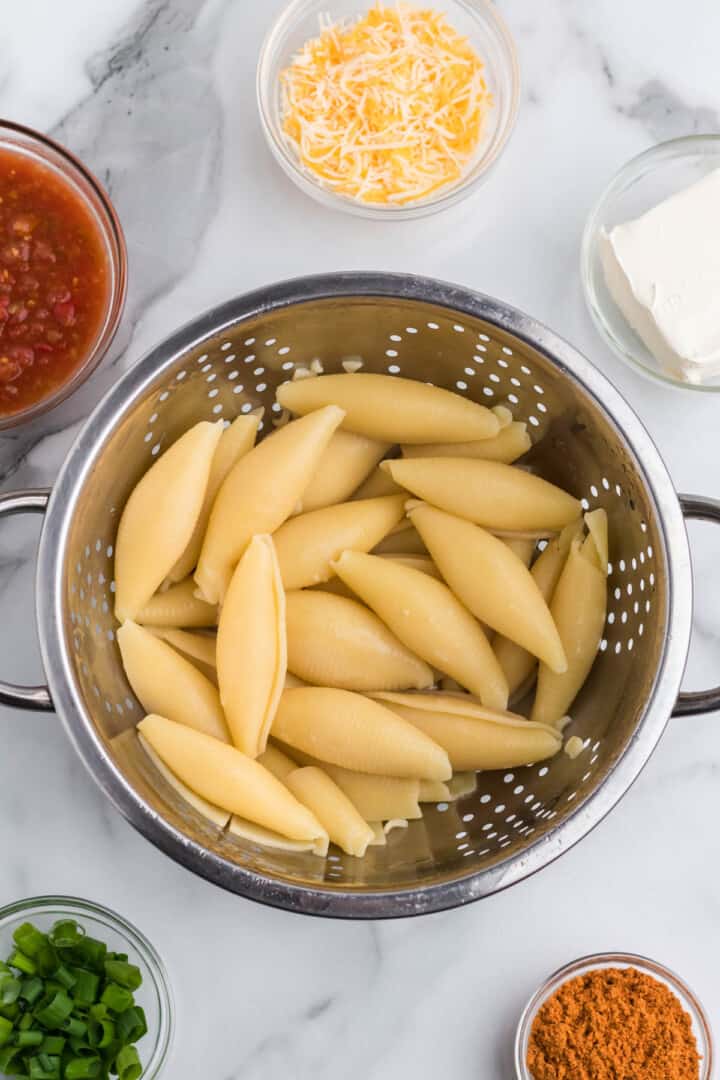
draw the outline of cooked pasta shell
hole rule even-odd
[[[241,414],[223,431],[213,455],[208,479],[201,509],[196,521],[193,533],[183,553],[168,575],[170,582],[179,582],[188,576],[196,566],[214,501],[221,485],[232,468],[254,445],[258,427],[262,415],[261,411],[248,414]]]
[[[115,545],[115,614],[119,621],[135,617],[157,590],[187,546],[202,506],[213,455],[222,433],[222,424],[202,421],[185,432],[149,469],[134,488],[123,509]]]
[[[598,555],[593,536],[591,534],[584,542],[578,538],[572,542],[568,556],[554,592],[550,608],[566,651],[568,666],[566,673],[557,674],[541,663],[539,667],[536,694],[531,715],[532,720],[548,724],[558,724],[567,713],[590,672],[597,653],[605,622],[607,602],[606,575],[598,567]]]
[[[217,689],[196,667],[165,642],[157,638],[146,629],[128,620],[117,630],[117,639],[126,676],[143,709],[149,713],[159,713],[178,723],[188,726],[224,742],[229,742],[230,738]]]
[[[337,405],[346,412],[343,429],[387,442],[415,444],[431,441],[461,441],[488,438],[497,434],[500,426],[498,420],[489,409],[452,392],[415,380],[368,373],[355,373],[326,376],[281,384],[277,392],[278,402],[293,413],[302,415],[329,404]]]
[[[436,744],[408,724],[403,722],[390,710],[359,694],[337,689],[308,687],[284,691],[273,724],[273,736],[292,748],[297,748],[319,759],[355,771],[414,778],[447,779],[452,774],[446,753]]]
[[[290,672],[286,671],[284,683],[284,688],[286,689],[302,687],[307,685],[304,680],[297,677]]]
[[[446,784],[435,781],[420,781],[419,798],[420,802],[450,802],[455,801],[474,791],[478,785],[475,771],[455,772],[452,777]]]
[[[392,478],[383,470],[378,466],[371,472],[366,481],[361,484],[352,496],[353,500],[371,498],[401,493],[405,490],[394,482]]]
[[[387,460],[380,467],[389,471],[394,480],[430,504],[492,530],[504,530],[516,532],[530,532],[534,530],[559,530],[577,518],[581,512],[580,502],[558,487],[521,469],[500,462],[445,457],[435,458]]]
[[[368,822],[373,832],[373,839],[368,846],[386,846],[387,840],[382,821]]]
[[[584,514],[584,520],[596,551],[596,563],[603,574],[607,574],[609,553],[608,546],[608,524],[606,511],[601,508]]]
[[[309,808],[327,832],[331,842],[336,843],[346,854],[362,857],[375,834],[347,796],[322,769],[313,766],[298,768],[286,778],[286,785],[299,801]]]
[[[529,567],[536,548],[536,542],[534,538],[514,537],[507,537],[502,540],[511,552],[512,551],[523,563],[525,567]]]
[[[422,813],[419,803],[419,792],[422,784],[441,783],[440,781],[423,781],[413,778],[386,776],[350,770],[321,760],[301,751],[292,751],[301,765],[319,765],[344,792],[365,820],[369,822],[397,817],[417,820]]]
[[[550,540],[535,562],[530,572],[545,602],[549,604],[567,556],[570,545],[574,537],[581,531],[582,524],[579,520],[566,527],[558,537]],[[521,646],[500,634],[493,641],[494,652],[507,679],[511,698],[523,691],[537,667],[537,658]]]
[[[498,712],[469,701],[463,695],[431,694],[400,694],[382,692],[371,696],[393,710],[401,717],[416,726],[446,750],[454,770],[487,770],[522,766],[554,756],[561,747],[561,738],[558,732],[544,724],[534,723],[514,714]]]
[[[387,452],[390,448],[390,444],[338,429],[332,436],[301,499],[301,512],[305,513],[339,503],[347,501]]]
[[[286,589],[297,589],[327,581],[333,576],[332,563],[345,549],[367,551],[375,546],[404,515],[404,496],[390,496],[381,498],[344,503],[295,517],[279,528],[274,538],[283,584]]]
[[[409,520],[403,520],[401,529],[389,534],[373,548],[373,554],[382,555],[406,554],[428,556],[427,548],[417,531]]]
[[[403,645],[374,613],[358,602],[325,591],[289,591],[286,598],[288,658],[289,669],[311,685],[335,687],[350,690],[427,688],[433,684],[433,674],[430,668]]]
[[[531,446],[531,440],[525,422],[511,422],[491,438],[459,443],[429,443],[422,445],[406,445],[402,447],[403,458],[448,457],[456,457],[489,460],[510,464],[527,452]]]
[[[295,798],[286,787],[265,768],[233,747],[193,729],[158,715],[149,715],[137,726],[158,755],[179,779],[204,799],[240,817],[295,840],[315,841],[323,837],[324,830],[312,813]]]
[[[513,422],[513,415],[510,409],[504,405],[500,404],[491,407],[491,410],[498,420],[501,432],[503,430]]]
[[[183,630],[149,626],[147,628],[151,634],[166,642],[191,663],[207,678],[217,686],[216,653],[216,638],[212,636],[189,632]]]
[[[135,621],[143,625],[172,628],[187,627],[202,628],[216,626],[218,621],[218,608],[216,604],[209,604],[195,595],[197,587],[192,577],[187,579],[165,590],[155,593],[138,613]]]
[[[142,734],[138,730],[138,738],[144,750],[166,782],[179,794],[181,798],[220,829],[225,828],[230,818],[229,813],[198,795],[179,779],[165,764]]]
[[[427,574],[437,580],[441,580],[441,576],[432,559],[427,556],[405,553],[396,554],[392,553],[381,554],[381,557],[390,561]]]
[[[285,617],[285,597],[272,539],[264,534],[252,539],[233,574],[220,615],[217,638],[217,666],[220,697],[234,745],[253,759],[265,750],[272,720],[283,688],[287,664]]]
[[[221,486],[213,505],[195,576],[202,595],[209,602],[223,601],[234,568],[254,534],[272,534],[295,509],[331,437],[344,415],[341,409],[330,406],[278,429],[237,462]]]
[[[298,767],[298,763],[290,758],[289,756],[272,744],[268,744],[264,752],[257,758],[258,762],[266,768],[278,779],[284,782],[288,775]]]
[[[503,709],[507,703],[507,683],[481,627],[446,585],[421,572],[375,556],[346,551],[334,565],[336,572],[376,613],[411,651],[479,696],[489,706]]]
[[[329,838],[326,834],[316,840],[292,840],[275,832],[233,814],[228,827],[228,833],[261,845],[270,849],[295,852],[311,852],[323,856],[327,854],[329,843]]]
[[[484,529],[465,520],[423,503],[411,503],[407,512],[430,551],[435,563],[453,592],[478,619],[546,661],[553,670],[565,671],[567,663],[560,638],[547,605],[528,569],[507,544]]]

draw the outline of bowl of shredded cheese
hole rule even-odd
[[[479,184],[504,149],[515,122],[519,97],[519,71],[513,39],[492,4],[483,0],[443,0],[441,9],[398,0],[336,0],[331,4],[309,0],[292,0],[272,26],[258,60],[257,93],[262,126],[275,158],[301,189],[325,205],[367,217],[393,220],[431,214],[464,198]]]

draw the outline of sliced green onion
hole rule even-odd
[[[39,1055],[29,1059],[29,1080],[60,1080],[60,1058],[47,1055]]]
[[[101,1003],[105,1005],[110,1009],[118,1013],[123,1012],[129,1008],[134,1004],[133,994],[124,987],[114,983],[109,983],[106,987],[101,997]]]
[[[4,1006],[0,1005],[0,1017],[8,1020],[14,1023],[21,1013],[20,1004],[17,1002]]]
[[[118,1017],[116,1027],[118,1037],[125,1043],[134,1043],[144,1036],[147,1032],[147,1024],[144,1010],[138,1006],[133,1006]]]
[[[70,969],[75,981],[73,988],[73,997],[79,1004],[91,1005],[96,1002],[98,997],[100,984],[100,979],[98,975],[92,972],[76,967]]]
[[[22,986],[20,980],[9,974],[0,975],[0,1002],[5,1006],[14,1004],[19,997]]]
[[[66,1063],[64,1073],[64,1080],[88,1080],[88,1078],[95,1078],[99,1076],[102,1068],[102,1062],[98,1056],[91,1058],[74,1058]]]
[[[66,1038],[62,1036],[46,1035],[40,1047],[40,1052],[49,1055],[61,1055],[65,1047],[66,1042]]]
[[[49,1004],[35,1014],[40,1023],[49,1028],[61,1028],[73,1011],[73,1003],[64,990],[60,990],[54,996]]]
[[[92,1057],[97,1056],[97,1049],[91,1046],[85,1037],[69,1037],[68,1044],[73,1055],[79,1057]]]
[[[90,1046],[104,1049],[110,1045],[114,1039],[116,1031],[114,1023],[107,1019],[98,1020],[93,1018],[89,1018],[88,1023],[88,1039]]]
[[[104,969],[103,965],[107,956],[107,946],[102,942],[94,938],[86,936],[72,949],[71,956],[74,963],[102,974]]]
[[[15,950],[8,961],[9,965],[21,971],[27,975],[35,975],[37,970],[37,966],[34,960],[27,956],[19,950]]]
[[[50,943],[46,942],[39,951],[36,957],[37,973],[41,976],[46,978],[54,974],[58,967],[60,962],[56,951]]]
[[[119,1080],[139,1080],[142,1073],[142,1066],[137,1051],[134,1046],[126,1046],[121,1049],[116,1058],[115,1063],[115,1068],[117,1069]]]
[[[20,1030],[16,1036],[15,1041],[17,1046],[22,1047],[38,1047],[43,1043],[44,1037],[44,1033],[39,1030]]]
[[[50,941],[57,949],[71,948],[75,947],[81,943],[85,936],[85,930],[74,920],[67,919],[56,921],[48,935]]]
[[[123,960],[111,959],[113,960],[106,960],[104,966],[106,975],[108,979],[132,991],[138,989],[142,983],[142,975],[138,967]]]
[[[29,977],[21,981],[21,986],[20,997],[30,1005],[35,1004],[42,995],[44,990],[44,984],[41,978],[35,977]]]
[[[62,1025],[62,1030],[70,1036],[77,1038],[84,1038],[87,1032],[87,1025],[84,1021],[74,1017],[69,1017]]]
[[[6,1046],[0,1049],[0,1072],[6,1075],[23,1075],[23,1073],[18,1073],[16,1066],[15,1059],[19,1057],[21,1053],[20,1048],[12,1046]]]
[[[3,1017],[0,1017],[0,1047],[4,1046],[7,1043],[11,1036],[13,1031],[13,1023],[9,1020]]]
[[[28,957],[35,958],[43,947],[47,944],[46,936],[39,931],[31,923],[25,922],[13,932],[13,939],[18,948]]]

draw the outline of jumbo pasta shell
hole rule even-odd
[[[302,496],[300,512],[305,513],[347,501],[387,452],[390,448],[390,444],[341,430],[334,433],[320,459],[313,475]]]
[[[582,530],[582,523],[579,519],[564,530],[559,536],[550,540],[531,568],[531,574],[545,602],[549,604],[566,559],[572,539]],[[511,698],[523,691],[537,668],[537,657],[509,638],[499,635],[493,640],[493,649],[500,665],[507,679]]]
[[[332,563],[346,549],[368,551],[376,545],[404,515],[404,496],[390,496],[382,498],[349,502],[303,514],[288,521],[276,531],[274,540],[284,587],[289,590],[301,588],[325,582],[333,576]]]
[[[207,678],[217,686],[216,638],[212,635],[207,635],[171,628],[167,628],[148,626],[149,632],[169,644],[186,659],[190,662]]]
[[[540,664],[535,698],[531,714],[531,720],[547,724],[558,724],[567,713],[589,674],[597,654],[605,623],[607,603],[607,589],[606,576],[598,567],[594,539],[591,535],[584,543],[578,538],[573,541],[551,601],[551,611],[565,648],[568,662],[567,670],[561,674],[553,672],[544,664]]]
[[[143,749],[165,781],[181,798],[200,814],[211,822],[219,829],[224,829],[230,818],[230,814],[199,796],[178,778],[165,764],[142,734],[138,731],[138,737]]]
[[[195,576],[202,595],[208,602],[215,603],[223,600],[234,569],[253,536],[273,533],[294,511],[331,437],[344,415],[341,409],[330,406],[278,429],[236,463],[221,486],[213,505]]]
[[[373,831],[346,795],[322,769],[312,766],[300,768],[289,774],[285,781],[288,788],[302,804],[308,807],[327,832],[331,842],[335,843],[347,854],[361,858],[375,837]]]
[[[156,461],[135,486],[122,512],[115,545],[115,614],[119,621],[135,617],[155,593],[187,546],[200,513],[210,471],[212,458],[222,433],[222,424],[202,421],[187,431]]]
[[[117,630],[117,639],[126,676],[143,709],[149,713],[159,713],[178,723],[188,726],[224,742],[229,742],[230,738],[217,689],[197,668],[168,644],[156,637],[146,629],[128,620]]]
[[[567,664],[561,640],[547,605],[529,570],[507,544],[484,529],[472,523],[423,503],[411,503],[408,509],[408,515],[420,533],[442,575],[454,593],[476,617],[498,632],[508,637],[548,663],[553,670],[565,671]]]
[[[214,501],[221,485],[232,468],[254,445],[258,427],[262,414],[261,410],[255,413],[241,414],[223,431],[213,455],[202,505],[191,537],[183,553],[167,576],[171,582],[179,582],[188,576],[196,566]]]
[[[513,714],[503,714],[463,700],[463,695],[417,694],[383,693],[371,695],[422,731],[446,750],[454,770],[469,771],[519,767],[554,756],[561,747],[561,736],[548,725],[533,723]]]
[[[312,685],[335,687],[350,690],[426,688],[434,682],[432,670],[401,643],[375,614],[358,602],[325,592],[300,590],[287,592],[287,619],[288,665],[291,671]]]
[[[413,652],[433,667],[456,679],[460,684],[478,695],[487,705],[503,709],[507,703],[507,684],[482,628],[446,585],[421,572],[376,556],[346,551],[335,565],[336,573],[389,627],[396,636]]]
[[[287,788],[265,768],[230,745],[161,716],[149,715],[138,726],[141,733],[170,770],[185,784],[204,799],[240,817],[294,840],[316,841],[324,836],[324,831],[313,814],[294,797]]]
[[[457,443],[427,443],[423,445],[407,445],[402,447],[402,453],[404,458],[454,457],[489,460],[510,464],[526,453],[532,446],[526,423],[514,421],[502,428],[493,438]]]
[[[393,479],[423,500],[439,508],[494,531],[527,532],[561,529],[581,515],[580,501],[558,487],[521,469],[495,461],[472,460],[465,458],[440,457],[384,461],[381,467],[390,473]]]
[[[499,422],[490,410],[455,393],[414,380],[369,373],[355,373],[323,376],[281,384],[277,392],[278,402],[293,413],[302,415],[332,403],[345,410],[343,429],[390,443],[458,442],[492,437],[499,431]]]
[[[273,736],[292,748],[297,747],[316,758],[355,771],[414,778],[447,779],[452,774],[446,753],[436,744],[411,725],[401,721],[392,711],[361,695],[342,690],[309,687],[284,691],[272,726]]]
[[[185,580],[164,590],[155,593],[137,614],[135,621],[142,625],[167,628],[204,628],[216,626],[218,621],[218,604],[209,604],[195,595],[197,587],[192,577]]]
[[[272,539],[263,535],[253,537],[233,574],[221,611],[217,637],[217,666],[220,697],[234,745],[250,757],[256,757],[265,750],[272,720],[283,688],[287,664],[285,613],[285,598]]]

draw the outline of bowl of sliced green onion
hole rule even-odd
[[[172,996],[165,968],[155,949],[141,933],[118,914],[91,902],[69,897],[35,897],[0,908],[0,1077],[22,1076],[32,1080],[147,1080],[158,1077],[168,1060],[173,1030]]]

